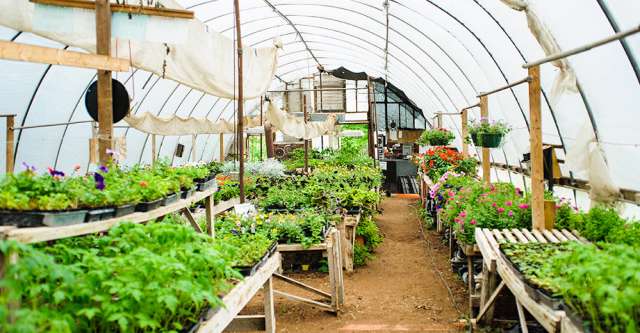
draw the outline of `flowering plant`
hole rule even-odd
[[[428,129],[423,132],[421,136],[418,140],[417,143],[424,145],[444,146],[449,144],[456,137],[453,133],[448,130],[444,128],[436,128],[434,129]]]
[[[433,180],[438,179],[446,172],[450,170],[467,174],[475,174],[476,162],[474,158],[466,158],[460,153],[453,149],[442,147],[435,147],[429,150],[424,154],[417,155],[417,162],[421,171]]]
[[[503,136],[507,134],[511,129],[509,125],[502,121],[495,121],[491,122],[483,121],[474,121],[469,124],[468,131],[471,136],[487,134],[488,135],[499,135]]]

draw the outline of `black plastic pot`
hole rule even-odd
[[[195,188],[191,188],[193,189],[183,189],[180,196],[182,198],[180,199],[185,199],[191,197],[195,192],[196,191]]]
[[[19,227],[28,227],[49,226],[53,227],[71,225],[84,223],[87,210],[75,210],[73,211],[48,212],[42,211],[0,211],[0,225],[11,225]]]
[[[166,196],[168,197],[163,198],[161,205],[164,206],[170,205],[171,204],[177,202],[179,198],[177,193],[173,193],[173,194]]]
[[[115,217],[120,217],[128,215],[134,213],[136,210],[136,205],[134,204],[130,204],[121,206],[115,208]]]
[[[200,191],[204,191],[209,190],[217,186],[217,183],[215,179],[211,179],[202,183],[198,183],[197,186],[197,190]]]
[[[93,209],[89,210],[88,211],[85,218],[85,222],[95,222],[108,219],[114,217],[115,213],[115,209],[113,208],[101,208],[97,209]]]
[[[147,212],[156,209],[160,207],[164,199],[165,198],[161,198],[156,200],[148,202],[142,202],[137,204],[135,208],[135,211],[140,212]]]
[[[499,147],[502,140],[503,136],[502,134],[485,134],[480,133],[471,136],[475,146],[489,148],[495,148]]]
[[[349,215],[356,215],[362,212],[362,208],[360,207],[350,207],[348,208],[342,208],[347,211],[345,212]]]

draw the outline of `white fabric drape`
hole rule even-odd
[[[215,31],[211,31],[201,22],[195,19],[182,19],[132,14],[131,20],[126,13],[112,13],[112,55],[122,58],[130,58],[133,66],[176,81],[195,89],[217,96],[230,99],[234,97],[234,60],[236,56],[232,40]],[[0,5],[0,24],[21,31],[30,32],[66,45],[80,48],[90,52],[96,52],[95,11],[90,10],[35,4],[27,0],[1,0]],[[244,95],[246,99],[256,98],[265,92],[274,76],[277,68],[277,50],[280,43],[274,41],[274,47],[256,48],[245,47],[243,51],[244,71]]]
[[[561,49],[551,32],[538,16],[533,4],[526,0],[499,0],[513,9],[519,11],[523,11],[526,15],[529,28],[532,33],[547,56],[561,52]],[[573,70],[566,59],[561,59],[551,63],[560,70],[560,72],[554,83],[551,93],[551,99],[554,104],[557,103],[559,97],[566,92],[578,92],[577,87],[575,74]]]
[[[269,122],[277,129],[286,135],[301,139],[308,140],[328,134],[335,134],[337,119],[334,115],[329,115],[326,120],[319,122],[311,122],[305,123],[303,119],[290,114],[277,107],[273,102],[269,102],[268,105],[266,116]]]

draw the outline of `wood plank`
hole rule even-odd
[[[108,150],[113,150],[113,102],[112,79],[112,72],[107,70],[98,70],[97,75],[97,98],[98,120],[98,150],[99,161],[102,165],[106,165],[111,161],[112,157]],[[111,56],[111,22],[112,16],[109,0],[95,0],[96,34],[96,50],[98,55]]]
[[[544,177],[543,160],[542,137],[541,95],[540,66],[535,66],[528,69],[528,73],[530,78],[529,85],[529,93],[530,129],[529,133],[530,137],[530,154],[531,176],[531,197],[532,219],[533,229],[541,230],[545,229],[544,202]]]
[[[569,239],[564,236],[560,231],[556,229],[549,230],[559,241],[564,242],[568,241]]]
[[[469,137],[468,130],[468,110],[466,109],[462,111],[461,116],[461,129],[463,148],[462,150],[463,156],[468,157],[469,155],[469,145],[467,140],[465,139]]]
[[[191,213],[188,207],[186,207],[182,209],[182,212],[185,216],[191,225],[196,231],[196,232],[201,233],[203,232],[201,228],[197,222],[195,218]]]
[[[524,243],[529,243],[529,240],[524,236],[520,230],[516,229],[511,229],[510,231],[515,235],[519,242]]]
[[[476,228],[474,232],[475,234],[476,243],[485,262],[489,263],[493,262],[495,265],[495,257],[496,255],[489,241],[481,228]]]
[[[573,235],[577,237],[578,239],[584,243],[589,243],[589,242],[586,238],[582,237],[578,231],[577,230],[573,230],[571,231]]]
[[[327,293],[323,291],[298,281],[277,273],[274,273],[273,277],[281,280],[297,287],[316,294],[320,296],[325,297],[330,299],[332,297],[331,294]]]
[[[539,242],[544,243],[548,243],[547,239],[544,236],[540,231],[534,229],[533,228],[532,233],[536,238]]]
[[[6,151],[5,160],[5,173],[9,174],[13,173],[15,168],[14,153],[15,146],[14,137],[15,134],[14,129],[15,115],[8,115],[6,118],[6,146],[5,153]],[[6,43],[5,41],[1,43]],[[1,53],[1,47],[0,50]]]
[[[274,290],[274,294],[297,302],[305,303],[309,305],[315,306],[332,311],[334,310],[331,306],[331,305],[312,300],[294,295],[284,292],[278,290]]]
[[[518,243],[518,242],[514,236],[511,233],[508,229],[503,229],[505,230],[501,230],[502,234],[507,238],[509,242],[514,243]]]
[[[275,253],[254,275],[247,277],[233,288],[228,294],[223,297],[223,302],[225,306],[220,308],[216,313],[198,328],[197,333],[216,333],[221,332],[232,322],[235,317],[249,302],[262,287],[281,266],[281,254]]]
[[[259,331],[266,331],[265,315],[238,315],[233,320],[225,330],[225,332],[236,332]]]
[[[491,182],[490,175],[490,152],[489,148],[483,148],[481,149],[482,153],[482,178],[485,183],[488,184]],[[481,122],[485,123],[489,123],[489,119],[488,96],[480,96],[480,102]]]
[[[522,333],[528,333],[528,329],[526,320],[524,312],[522,308],[522,305],[516,299],[516,304],[521,330]]]
[[[558,243],[560,242],[550,231],[546,230],[542,230],[542,233],[550,242],[554,243]]]
[[[181,9],[161,8],[146,6],[119,4],[113,3],[111,6],[111,12],[119,12],[136,15],[143,15],[187,19],[194,19],[194,13],[195,12]],[[31,2],[39,4],[75,8],[87,9],[91,10],[95,9],[95,1],[83,0],[30,0]]]
[[[495,237],[498,242],[499,243],[503,243],[507,242],[507,241],[500,232],[500,231],[495,229],[491,231]]]
[[[269,278],[263,285],[263,298],[264,314],[265,312],[264,319],[265,331],[268,333],[276,333],[276,322],[274,304],[274,299],[273,278]]]
[[[544,212],[545,228],[549,230],[551,230],[555,228],[556,215],[556,202],[553,200],[545,200],[544,203]]]
[[[126,72],[130,70],[129,60],[120,58],[116,58],[105,55],[92,54],[40,46],[25,44],[16,42],[0,41],[0,59],[16,61],[56,65],[121,72]]]
[[[234,208],[234,206],[240,204],[240,202],[239,198],[235,198],[226,201],[220,202],[218,204],[213,207],[212,212],[213,215],[219,215],[225,212]]]
[[[563,229],[559,231],[568,239],[574,241],[579,241],[578,238],[569,231],[565,229]]]
[[[8,230],[5,234],[7,239],[11,239],[26,243],[33,243],[97,233],[106,231],[123,222],[142,223],[152,220],[171,213],[179,211],[186,207],[190,207],[194,203],[214,194],[217,189],[214,188],[203,192],[197,192],[189,198],[185,199],[181,199],[174,203],[148,212],[138,212],[121,217],[95,222],[59,227],[49,227],[17,228]]]
[[[205,198],[205,218],[206,222],[207,234],[212,237],[215,237],[215,214],[213,213],[214,207],[214,197],[212,196],[208,196],[210,197]]]
[[[528,230],[523,228],[522,227],[521,231],[526,238],[531,242],[538,242],[534,235]]]
[[[494,256],[497,256],[497,254],[499,250],[499,245],[495,238],[493,233],[488,229],[483,229],[483,233],[485,234],[486,239],[489,243],[493,252]]]
[[[494,290],[488,299],[483,305],[476,318],[476,321],[480,321],[487,311],[493,306],[498,295],[502,290],[505,286],[505,282],[501,281],[497,288]]]

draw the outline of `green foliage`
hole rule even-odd
[[[176,224],[152,223],[145,225],[123,224],[111,229],[107,235],[60,240],[54,246],[35,248],[6,241],[0,242],[2,254],[17,253],[21,259],[15,264],[9,265],[4,279],[0,281],[0,286],[9,291],[0,295],[0,331],[7,332],[132,332],[153,331],[178,332],[193,325],[205,308],[222,306],[219,295],[230,289],[230,280],[240,276],[231,268],[238,250],[234,247],[196,232],[190,227]],[[16,324],[7,325],[9,303],[20,300],[21,308],[16,314]]]
[[[354,256],[353,254],[354,265],[357,267],[364,266],[369,261],[375,259],[375,256],[369,252],[366,246],[359,244],[355,244],[354,247]]]
[[[356,229],[356,235],[363,237],[364,241],[364,245],[369,252],[374,252],[377,247],[382,243],[383,237],[376,223],[370,216],[367,216],[362,218]]]
[[[589,212],[574,215],[570,224],[572,228],[578,230],[582,236],[593,242],[605,240],[610,230],[622,227],[626,221],[622,218],[611,208],[601,207],[597,206],[592,208]]]
[[[481,122],[471,122],[468,128],[470,136],[477,135],[485,134],[496,135],[506,135],[511,129],[505,122],[501,121],[493,122],[492,123],[479,121]]]
[[[455,135],[447,129],[443,128],[435,128],[433,129],[428,129],[423,132],[420,137],[417,141],[417,143],[423,145],[444,146],[448,145],[455,139]]]
[[[640,247],[640,223],[636,221],[637,222],[629,222],[625,224],[613,229],[609,232],[605,238],[606,242],[620,244],[624,244],[635,247]]]

